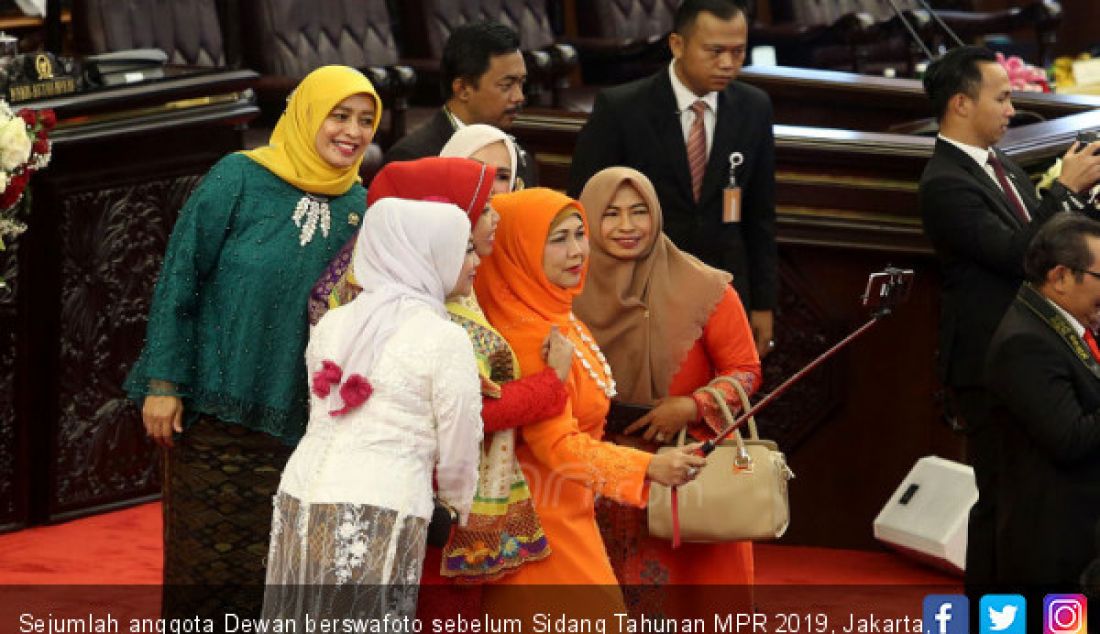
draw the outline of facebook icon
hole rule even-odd
[[[924,632],[930,634],[967,634],[969,626],[969,606],[968,599],[965,595],[957,594],[955,595],[928,595],[924,597],[922,622]]]

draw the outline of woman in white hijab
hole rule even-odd
[[[328,312],[313,329],[306,354],[311,393],[308,430],[286,466],[275,501],[264,608],[266,618],[343,617],[379,618],[385,615],[413,615],[433,504],[433,471],[439,498],[456,510],[463,524],[469,514],[477,480],[482,430],[478,373],[472,345],[464,329],[448,320],[445,299],[470,292],[479,260],[470,240],[470,220],[456,205],[389,198],[373,204],[360,231],[352,266],[364,289],[352,302]]]
[[[493,194],[510,192],[524,187],[524,183],[517,181],[518,157],[516,145],[511,136],[497,128],[486,124],[472,124],[458,129],[440,151],[440,157],[453,157],[473,159],[496,168],[496,179],[493,189]]]

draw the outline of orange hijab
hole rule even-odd
[[[570,317],[574,297],[582,291],[588,268],[586,260],[578,286],[564,290],[548,280],[543,269],[543,253],[553,220],[566,206],[577,209],[588,231],[583,208],[578,202],[556,191],[545,188],[533,188],[494,196],[491,203],[501,216],[496,232],[493,253],[483,260],[475,278],[475,291],[482,309],[490,321],[512,346],[519,360],[522,376],[540,371],[545,365],[541,355],[541,345],[552,324],[564,332],[571,329]]]
[[[597,173],[586,184],[580,199],[596,220],[594,233],[590,235],[591,252],[588,284],[575,303],[575,313],[589,328],[607,358],[616,380],[620,400],[635,403],[650,403],[666,395],[669,386],[687,353],[699,338],[710,316],[728,287],[731,277],[728,273],[705,265],[695,257],[678,249],[663,232],[663,216],[657,195],[650,181],[642,174],[630,168],[612,167]],[[599,228],[602,213],[624,183],[634,187],[648,206],[653,220],[652,242],[636,260],[621,260],[609,254]]]

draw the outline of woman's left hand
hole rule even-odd
[[[675,396],[661,399],[649,412],[626,428],[624,433],[631,434],[641,429],[646,428],[643,438],[648,441],[663,443],[672,439],[686,425],[697,420],[699,416],[698,409],[695,402],[691,397],[683,396]]]

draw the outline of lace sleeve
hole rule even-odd
[[[212,168],[188,199],[174,225],[152,299],[146,334],[146,343],[141,356],[127,380],[126,389],[133,397],[150,393],[150,380],[164,381],[174,384],[178,395],[186,395],[194,380],[198,334],[195,330],[201,281],[209,276],[217,264],[224,243],[231,230],[233,217],[239,201],[243,184],[242,172],[231,156],[226,158]]]
[[[537,458],[551,469],[556,476],[581,482],[597,493],[625,504],[644,507],[648,499],[648,487],[644,478],[653,454],[597,440],[580,430],[572,411],[572,403],[567,401],[562,413],[544,421],[521,428],[524,441],[529,445]]]
[[[746,313],[737,295],[731,288],[727,288],[725,295],[716,307],[704,328],[702,339],[708,357],[712,360],[715,376],[727,376],[737,381],[748,395],[752,395],[759,386],[761,378],[761,366]],[[697,392],[692,395],[708,430],[717,433],[724,429],[727,424],[712,397]],[[742,407],[740,398],[733,387],[724,382],[718,382],[715,387],[724,395],[732,413],[736,414]],[[701,432],[707,429],[703,427],[692,432]]]
[[[548,367],[536,374],[524,378],[506,382],[501,386],[499,398],[487,397],[483,399],[482,414],[485,432],[488,433],[522,426],[550,418],[561,413],[567,400],[567,394],[563,383],[552,369]]]
[[[463,526],[470,511],[477,481],[482,435],[482,423],[480,417],[481,399],[477,365],[472,346],[464,330],[448,321],[441,330],[443,334],[436,343],[432,381],[432,410],[435,421],[438,445],[438,461],[436,467],[437,490],[439,497],[458,511]]]

